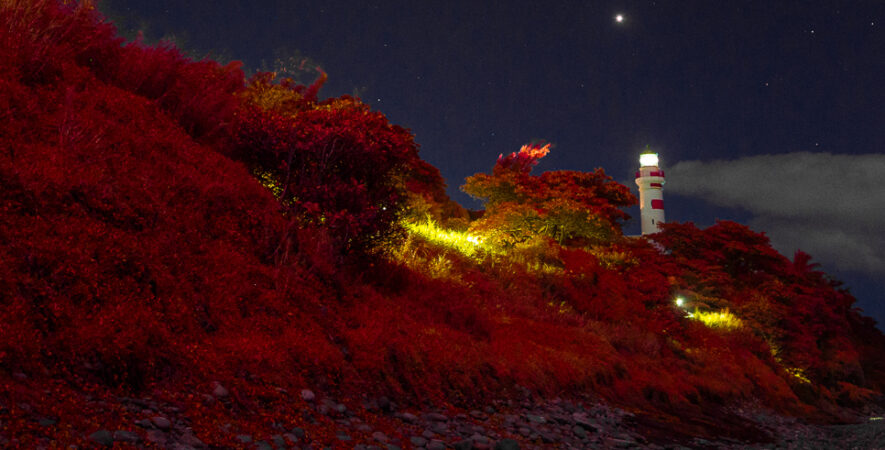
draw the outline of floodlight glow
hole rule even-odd
[[[682,307],[684,304],[684,298],[682,297],[677,297],[675,301],[676,305],[680,307]]]
[[[658,155],[655,153],[645,153],[640,155],[639,161],[642,166],[657,166],[659,162]]]

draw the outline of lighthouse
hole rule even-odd
[[[658,155],[647,151],[640,155],[640,167],[636,174],[635,181],[639,187],[640,199],[641,231],[642,235],[658,232],[658,225],[664,222],[663,187],[665,182],[664,173],[658,166],[659,162]]]

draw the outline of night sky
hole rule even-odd
[[[167,38],[193,56],[243,61],[247,70],[273,69],[276,58],[319,66],[330,75],[322,96],[355,95],[414,133],[424,159],[441,169],[453,198],[471,209],[481,206],[458,190],[465,177],[491,168],[499,154],[515,151],[524,143],[542,138],[555,146],[535,170],[590,170],[599,167],[632,189],[639,153],[647,146],[658,152],[668,180],[664,191],[668,221],[691,221],[704,227],[719,219],[735,220],[767,233],[776,247],[790,257],[798,247],[811,254],[824,270],[847,283],[866,313],[885,324],[885,31],[885,1],[604,1],[542,2],[521,0],[424,2],[216,0],[212,1],[104,0],[98,6],[128,38],[141,29],[148,43]],[[638,207],[626,229],[627,234],[639,234]],[[310,72],[300,71],[303,81],[310,81]]]

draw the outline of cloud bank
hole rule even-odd
[[[727,161],[687,161],[678,163],[667,170],[667,191],[683,196],[699,198],[716,205],[747,210],[754,216],[748,226],[757,231],[766,231],[776,249],[790,257],[797,248],[807,252],[826,267],[885,277],[885,155],[876,154],[858,155],[797,152],[783,154],[754,156]]]

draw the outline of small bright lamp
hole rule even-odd
[[[684,298],[680,296],[675,299],[675,303],[678,307],[682,307],[684,304]]]
[[[657,166],[659,162],[658,155],[655,153],[642,153],[639,160],[642,166]]]

